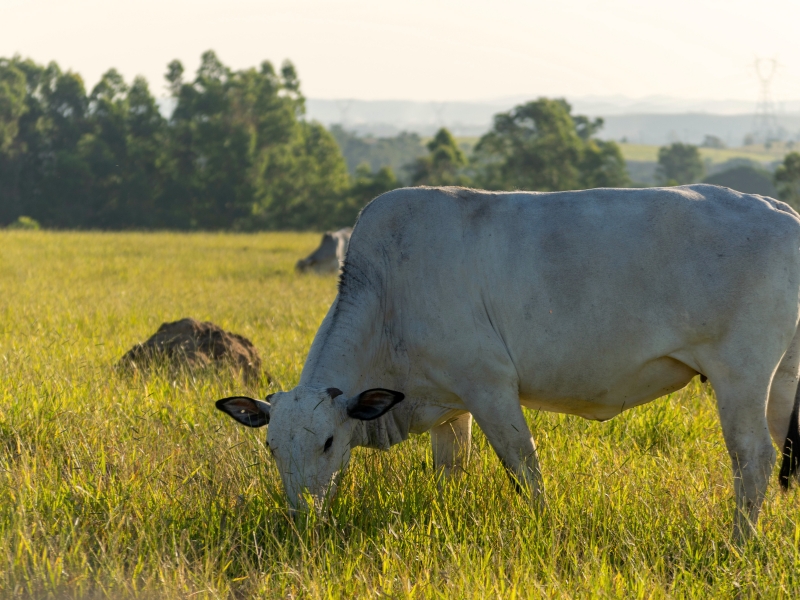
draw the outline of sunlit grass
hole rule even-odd
[[[538,515],[515,493],[478,428],[468,475],[438,489],[432,473],[428,435],[416,437],[386,452],[358,449],[330,514],[325,519],[295,525],[286,515],[278,474],[264,449],[264,432],[240,428],[214,410],[212,400],[235,391],[260,395],[295,385],[313,335],[335,293],[334,277],[295,276],[292,264],[318,242],[314,234],[213,235],[2,232],[0,242],[0,597],[284,598],[417,597],[797,597],[800,592],[800,493],[781,494],[773,478],[757,538],[744,551],[728,545],[733,509],[730,471],[710,388],[696,380],[681,392],[602,424],[543,412],[528,415],[539,448],[549,507]],[[273,380],[248,387],[228,374],[159,372],[149,377],[117,375],[112,365],[134,343],[146,339],[161,322],[186,316],[213,321],[254,341]]]

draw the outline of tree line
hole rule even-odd
[[[566,100],[540,98],[495,116],[493,124],[468,157],[447,129],[442,129],[422,148],[416,134],[403,134],[393,143],[367,143],[335,126],[329,130],[305,119],[305,101],[295,67],[287,60],[278,70],[267,60],[257,68],[234,70],[224,65],[212,50],[203,54],[196,74],[190,79],[179,61],[169,63],[165,77],[174,110],[165,118],[143,77],[129,83],[113,68],[88,92],[79,73],[62,71],[55,62],[43,66],[19,57],[0,59],[0,226],[25,216],[50,228],[222,230],[328,229],[352,224],[360,208],[377,195],[403,185],[462,185],[494,190],[560,190],[631,185],[618,144],[596,138],[604,121],[574,114]],[[694,147],[673,145],[658,155],[662,179],[669,184],[699,177],[699,155]],[[793,166],[787,162],[782,190],[796,190]],[[349,169],[341,149],[362,161]]]
[[[259,67],[236,71],[222,64],[213,51],[204,53],[196,75],[188,81],[180,61],[169,63],[166,76],[174,108],[169,120],[162,115],[145,79],[138,77],[129,84],[112,68],[88,93],[79,74],[61,70],[55,62],[44,66],[17,57],[0,60],[0,224],[26,215],[52,228],[150,229],[154,228],[232,230],[324,228],[353,220],[364,201],[364,181],[352,182],[336,141],[323,126],[303,120],[304,100],[295,68],[288,61],[277,71],[269,61]]]
[[[89,91],[78,73],[62,71],[55,62],[43,66],[19,57],[0,59],[0,224],[6,225],[24,215],[50,228],[254,230],[273,229],[321,229],[352,224],[359,209],[377,194],[401,186],[401,181],[429,185],[472,185],[489,189],[531,189],[552,190],[628,183],[622,156],[614,143],[593,138],[603,121],[574,116],[564,100],[539,99],[496,117],[494,127],[478,144],[474,158],[469,161],[446,129],[439,132],[421,153],[417,136],[406,133],[403,153],[411,159],[400,179],[392,168],[366,163],[349,172],[334,134],[343,139],[342,130],[331,131],[305,119],[305,103],[296,69],[287,61],[278,70],[267,60],[258,67],[236,71],[224,65],[213,51],[207,51],[191,80],[178,60],[169,63],[165,77],[174,107],[169,119],[163,116],[147,82],[139,76],[129,83],[113,68]],[[363,147],[367,161],[381,155]],[[391,159],[391,148],[383,153]]]

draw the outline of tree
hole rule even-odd
[[[164,201],[165,174],[163,168],[166,161],[166,149],[169,132],[166,119],[161,115],[155,99],[150,92],[147,82],[143,77],[135,77],[127,95],[126,135],[127,143],[127,158],[125,172],[124,194],[120,199],[121,203],[118,209],[118,227],[124,227],[126,223],[145,228],[165,226],[163,205]]]
[[[128,106],[128,87],[121,76],[114,68],[104,73],[89,96],[89,117],[86,131],[77,143],[77,154],[87,166],[87,188],[83,199],[82,226],[113,226],[125,191],[128,149],[127,128]]]
[[[36,88],[29,96],[31,103],[38,105],[27,113],[29,117],[38,117],[26,127],[28,183],[24,202],[28,207],[26,213],[48,227],[70,227],[91,226],[86,220],[88,215],[87,200],[90,196],[92,182],[91,169],[84,151],[79,148],[79,142],[90,129],[88,118],[89,102],[83,80],[79,74],[68,71],[63,73],[57,64],[51,62],[34,81]]]
[[[177,102],[170,124],[169,173],[166,196],[171,205],[171,222],[180,227],[256,229],[295,228],[325,228],[336,221],[339,207],[349,182],[345,163],[333,138],[321,125],[303,122],[304,101],[295,69],[290,62],[284,63],[278,75],[270,62],[263,62],[259,70],[233,71],[224,66],[212,51],[204,53],[195,81],[183,84],[183,68],[177,60],[169,64],[167,78]]]
[[[10,60],[0,60],[0,222],[9,222],[20,213],[19,177],[21,164],[18,156],[25,151],[24,143],[19,138],[20,120],[27,111],[26,98],[27,91],[25,74]]]
[[[299,123],[294,137],[286,147],[267,151],[263,154],[259,182],[251,219],[241,222],[241,228],[296,229],[310,229],[323,230],[352,224],[347,202],[349,179],[346,167],[335,141],[327,130],[319,124]]]
[[[115,69],[106,72],[88,97],[79,74],[63,73],[55,62],[43,67],[17,57],[10,61],[23,76],[25,110],[19,119],[14,155],[0,157],[0,219],[8,223],[20,215],[30,215],[49,227],[96,227],[111,228],[152,226],[154,222],[153,204],[159,189],[160,174],[157,167],[160,161],[164,122],[144,80],[138,77],[130,88]]]
[[[129,87],[116,70],[112,69],[104,74],[89,96],[90,117],[89,130],[78,143],[78,150],[89,165],[92,179],[91,188],[87,196],[83,226],[110,228],[153,227],[160,219],[158,200],[163,188],[163,177],[158,167],[162,161],[167,122],[161,115],[144,79],[138,76]]]
[[[8,60],[0,60],[0,152],[9,154],[12,150],[12,145],[16,138],[19,130],[19,119],[26,111],[25,99],[26,93],[26,81],[24,73]]]
[[[402,186],[390,166],[381,167],[378,171],[373,172],[369,164],[365,162],[357,167],[356,172],[352,178],[346,201],[343,206],[342,222],[351,223],[355,221],[358,211],[373,199],[384,193]]]
[[[450,185],[467,186],[471,184],[470,179],[462,172],[469,162],[450,132],[445,128],[441,128],[426,146],[429,152],[427,156],[420,157],[410,166],[412,185],[446,186]]]
[[[776,169],[774,177],[778,193],[780,199],[788,203],[796,210],[800,210],[800,153],[796,152],[791,152],[785,156],[782,164]]]
[[[701,146],[706,148],[721,149],[727,148],[725,142],[719,137],[714,135],[706,134]]]
[[[657,178],[665,185],[683,185],[698,182],[703,178],[705,170],[698,148],[694,145],[679,143],[674,143],[659,149],[658,156]]]
[[[625,162],[620,147],[614,141],[604,141],[592,138],[585,140],[582,159],[580,163],[581,180],[581,186],[585,188],[614,187],[624,187],[630,184]]]
[[[120,229],[124,228],[229,229],[323,229],[351,224],[368,197],[399,185],[391,170],[357,175],[352,182],[335,138],[321,125],[304,121],[305,102],[295,67],[286,61],[278,72],[268,61],[255,68],[235,71],[224,65],[213,51],[204,52],[195,78],[189,81],[179,60],[169,63],[166,77],[176,107],[169,121],[162,116],[144,78],[136,77],[130,85],[114,68],[107,71],[88,94],[78,73],[62,72],[55,62],[44,67],[18,57],[0,60],[0,223],[7,224],[25,214],[49,227]]]
[[[427,152],[422,144],[421,139],[416,133],[403,132],[391,137],[384,137],[362,136],[345,130],[339,125],[332,125],[329,130],[336,140],[347,163],[349,172],[354,175],[359,167],[365,162],[369,164],[372,172],[376,172],[387,165],[406,184],[411,183],[406,167]]]
[[[566,101],[542,98],[516,107],[512,111],[495,115],[493,128],[479,140],[475,150],[476,179],[479,185],[488,189],[553,191],[602,186],[615,187],[628,185],[624,160],[616,143],[598,140],[594,136],[603,124],[602,119],[591,120],[583,115],[571,116],[571,107]]]

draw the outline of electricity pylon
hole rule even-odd
[[[760,83],[760,91],[754,119],[754,132],[759,139],[765,143],[779,138],[779,129],[775,105],[771,92],[771,85],[779,66],[777,59],[773,58],[756,58],[754,62],[754,68]]]

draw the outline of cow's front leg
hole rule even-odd
[[[442,474],[447,478],[454,474],[464,471],[469,458],[471,446],[472,414],[466,412],[431,429],[431,439],[434,464],[437,476]]]
[[[519,493],[528,494],[536,506],[544,504],[543,484],[535,445],[524,417],[518,398],[514,396],[505,397],[494,395],[481,399],[476,398],[468,403],[470,411],[497,454]]]

